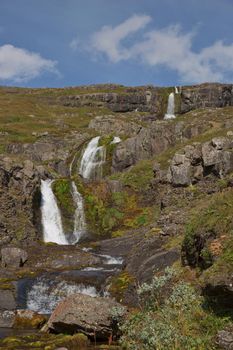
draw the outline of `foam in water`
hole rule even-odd
[[[164,117],[165,120],[171,119],[175,119],[176,118],[174,112],[175,114],[175,96],[173,91],[171,94],[170,92],[168,99],[168,103],[167,112]]]
[[[97,179],[102,177],[102,166],[104,163],[106,159],[106,150],[104,146],[98,146],[100,136],[93,138],[88,144],[83,154],[80,165],[79,172],[82,177],[86,179]]]
[[[123,263],[123,258],[119,257],[115,257],[108,255],[97,255],[104,258],[105,259],[104,263],[105,261],[105,264],[110,265],[122,265]]]
[[[69,283],[69,284],[64,281],[58,282],[49,280],[41,277],[42,278],[38,278],[27,295],[27,309],[43,314],[51,314],[55,308],[58,303],[65,298],[72,294],[79,293],[91,296],[95,298],[98,294],[94,286],[88,286],[81,284],[73,284]]]
[[[72,187],[72,195],[76,208],[74,218],[74,228],[73,235],[75,239],[75,242],[73,243],[77,243],[81,237],[81,236],[85,234],[86,226],[85,216],[83,199],[80,193],[78,192],[76,184],[72,181],[71,185]]]
[[[62,224],[61,215],[54,195],[52,189],[52,180],[41,180],[41,187],[42,201],[41,210],[42,216],[43,234],[44,242],[53,242],[62,245],[69,244],[64,234]]]

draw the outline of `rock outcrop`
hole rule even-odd
[[[202,108],[219,108],[227,106],[233,106],[233,84],[203,84],[201,85],[186,87],[182,88],[181,101],[181,107],[180,112],[185,113],[191,110]]]
[[[137,136],[131,137],[117,145],[114,151],[112,161],[112,172],[122,171],[133,165],[138,161],[144,159],[148,159],[159,154],[164,151],[169,147],[173,146],[177,142],[187,140],[197,135],[205,130],[209,125],[197,125],[191,124],[187,125],[183,122],[172,123],[165,121],[156,121],[150,123],[149,127],[142,127]]]
[[[112,312],[113,308],[120,308],[124,313],[126,312],[125,308],[118,303],[111,299],[98,297],[94,298],[86,295],[78,294],[74,294],[60,302],[50,317],[45,329],[53,332],[60,333],[58,332],[73,334],[77,332],[81,332],[94,339],[107,340],[113,333],[113,325]]]
[[[10,158],[5,157],[0,159],[0,183],[1,187],[0,194],[0,245],[8,243],[12,241],[18,241],[31,240],[40,238],[37,231],[40,227],[40,179],[46,176],[46,170],[41,166],[35,166],[29,159],[22,162],[15,161]]]
[[[171,163],[167,173],[160,169],[159,164],[155,164],[154,169],[155,176],[158,181],[165,183],[170,183],[174,186],[188,186],[196,183],[211,173],[221,179],[233,170],[233,139],[226,137],[220,137],[218,138],[214,138],[210,141],[203,143],[195,143],[185,146],[184,149],[175,154],[171,161]]]

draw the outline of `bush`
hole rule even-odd
[[[207,332],[203,333],[201,328],[200,321],[206,319],[207,315],[202,308],[202,297],[199,296],[192,286],[185,282],[175,283],[175,270],[168,268],[163,276],[155,277],[150,284],[143,284],[138,290],[141,306],[141,310],[130,315],[124,323],[120,327],[123,334],[120,341],[124,349],[133,350],[178,350],[185,349],[196,350],[213,349],[213,345],[211,345],[212,335]]]

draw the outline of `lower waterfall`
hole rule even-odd
[[[71,184],[72,188],[72,195],[76,208],[74,218],[74,228],[73,233],[74,239],[74,243],[77,243],[81,237],[85,232],[86,225],[85,216],[83,199],[80,193],[78,192],[77,187],[74,181],[73,180]]]
[[[49,179],[45,180],[41,180],[41,187],[42,201],[41,210],[42,216],[43,234],[44,242],[53,242],[61,245],[65,245],[69,244],[64,234],[62,224],[61,216],[60,211],[57,204],[56,199],[52,190],[52,180]]]

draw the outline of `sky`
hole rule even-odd
[[[59,87],[106,83],[115,83],[129,86],[146,85],[165,86],[184,85],[206,82],[233,82],[233,0],[0,0],[0,85],[39,87]]]

